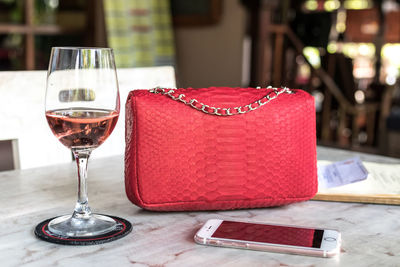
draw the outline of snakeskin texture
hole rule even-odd
[[[262,107],[249,113],[232,116],[217,116],[204,113],[164,95],[151,93],[146,90],[130,91],[126,105],[125,185],[128,198],[135,204],[145,209],[165,211],[192,210],[216,210],[276,206],[309,199],[317,193],[315,108],[313,97],[301,90],[295,90],[294,94],[282,94]],[[253,102],[270,93],[271,89],[212,87],[197,89],[177,89],[177,94],[186,94],[186,99],[194,98],[207,105],[224,108],[243,106]]]

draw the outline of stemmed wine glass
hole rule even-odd
[[[86,184],[88,161],[91,152],[105,141],[113,130],[117,122],[120,110],[120,104],[118,84],[112,48],[54,47],[51,52],[47,80],[45,114],[49,125],[53,133],[63,145],[71,149],[76,161],[78,169],[78,198],[73,214],[57,217],[49,222],[48,229],[51,233],[61,236],[72,237],[88,237],[105,234],[115,230],[117,223],[114,219],[108,216],[92,213],[88,203],[87,188]]]

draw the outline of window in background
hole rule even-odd
[[[50,47],[59,45],[68,46],[78,45],[79,46],[95,46],[94,29],[94,19],[96,7],[103,1],[91,0],[0,0],[0,70],[20,70],[47,69]]]

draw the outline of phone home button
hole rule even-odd
[[[336,241],[336,238],[332,237],[325,237],[324,240],[327,241],[331,242]]]

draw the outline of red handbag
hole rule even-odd
[[[145,209],[164,211],[199,210],[217,210],[277,206],[310,199],[316,194],[317,189],[315,109],[313,97],[304,91],[285,88],[242,88],[213,87],[197,89],[169,89],[135,90],[130,92],[126,105],[126,127],[125,182],[127,196],[133,203]]]

